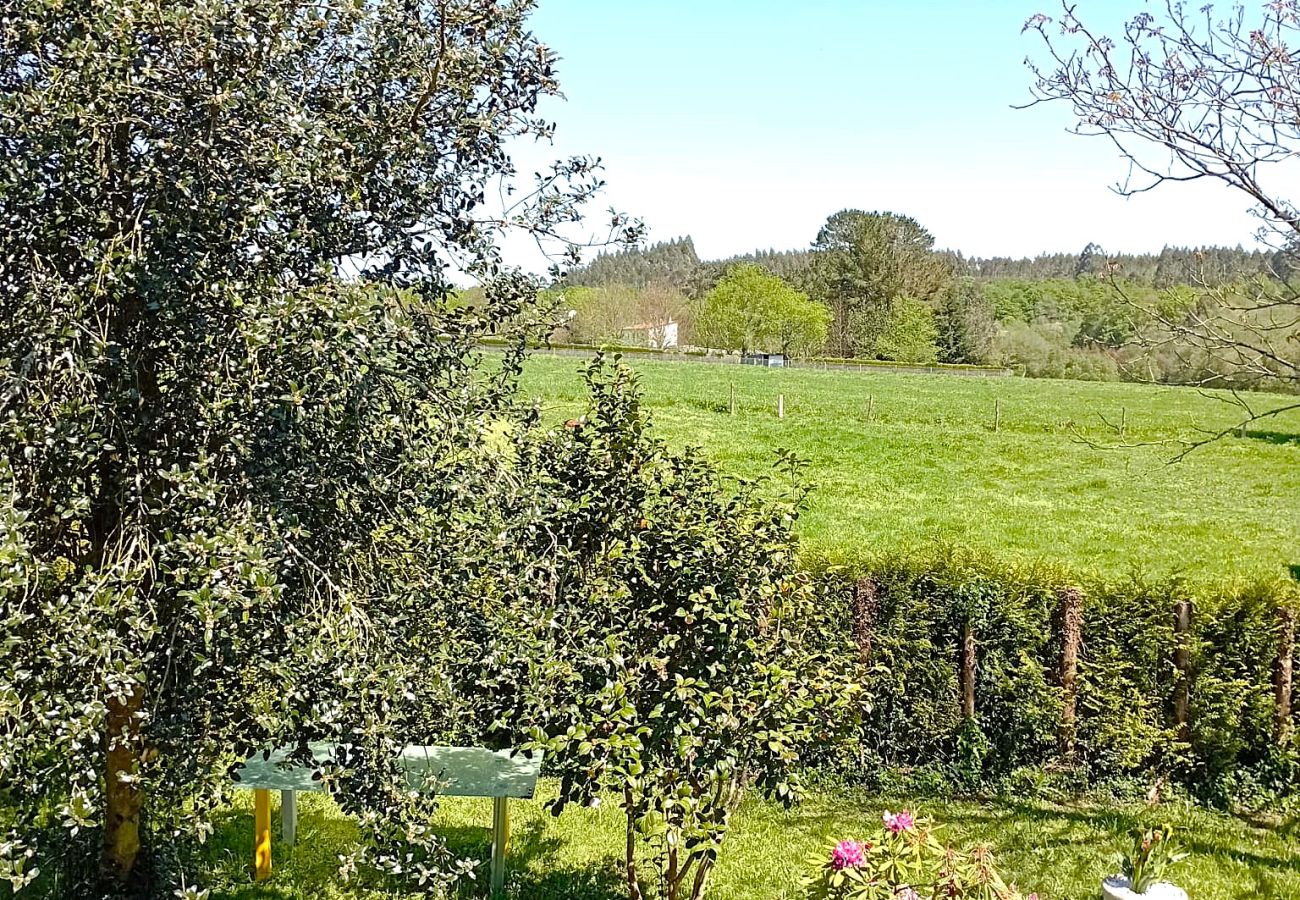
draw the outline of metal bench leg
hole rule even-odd
[[[269,790],[258,788],[255,792],[254,827],[255,836],[254,853],[254,876],[256,881],[263,881],[271,876],[271,858],[270,801]]]
[[[295,790],[281,790],[280,795],[281,799],[282,839],[287,846],[292,846],[296,841],[297,806]]]
[[[509,821],[508,798],[496,796],[493,800],[493,837],[491,863],[491,892],[493,897],[504,896],[505,858],[509,842]]]

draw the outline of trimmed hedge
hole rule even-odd
[[[865,667],[865,719],[854,758],[834,762],[864,775],[934,767],[966,789],[989,788],[1027,768],[1068,773],[1076,784],[1122,779],[1178,781],[1203,800],[1215,803],[1251,802],[1294,792],[1299,748],[1293,726],[1279,733],[1275,673],[1286,614],[1296,608],[1297,585],[1280,580],[1228,586],[1217,592],[1191,595],[1181,582],[1079,580],[1060,568],[1010,566],[947,547],[931,554],[841,566],[805,561],[825,587],[831,612],[852,630]],[[1063,611],[1069,591],[1082,592],[1082,637],[1078,650],[1074,728],[1063,722],[1068,694],[1063,684]],[[975,717],[967,721],[961,707],[961,647],[968,624],[976,639]],[[1175,605],[1188,600],[1192,605],[1191,627],[1185,638],[1187,675],[1176,667]],[[1180,729],[1176,701],[1186,684],[1187,722]]]

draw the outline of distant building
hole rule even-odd
[[[753,365],[769,367],[784,367],[786,364],[786,355],[779,353],[768,353],[748,352],[743,355],[740,362],[745,365]]]
[[[678,324],[671,319],[661,323],[644,323],[631,326],[622,330],[624,341],[629,345],[650,347],[656,349],[674,349],[679,346],[678,337]]]

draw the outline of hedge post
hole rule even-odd
[[[1190,656],[1190,634],[1193,612],[1193,603],[1189,599],[1175,603],[1174,620],[1175,643],[1174,656],[1174,663],[1177,679],[1174,697],[1174,716],[1179,740],[1185,743],[1190,743],[1190,724],[1189,720],[1191,667]]]
[[[1060,750],[1062,757],[1073,760],[1076,745],[1077,685],[1078,663],[1082,632],[1082,617],[1083,595],[1079,588],[1071,586],[1061,590],[1062,642],[1060,679],[1062,690],[1062,709],[1060,727]]]
[[[972,623],[969,619],[964,623],[961,653],[960,680],[962,696],[962,715],[964,720],[969,721],[975,719],[975,687],[977,644],[975,630]]]
[[[1293,671],[1293,660],[1295,648],[1296,615],[1294,609],[1281,605],[1278,609],[1279,629],[1278,652],[1275,669],[1275,695],[1276,699],[1275,720],[1275,739],[1280,749],[1289,746],[1293,734],[1292,703]]]
[[[865,577],[855,583],[853,597],[853,634],[858,647],[860,660],[865,665],[870,657],[878,609],[877,586],[873,578]]]

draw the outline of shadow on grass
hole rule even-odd
[[[1279,446],[1295,445],[1300,446],[1300,434],[1274,431],[1247,429],[1244,437]]]
[[[251,865],[253,849],[252,818],[247,810],[227,810],[216,817],[208,858],[213,900],[298,900],[352,896],[354,889],[344,884],[339,873],[339,855],[352,847],[358,835],[354,824],[345,818],[318,810],[300,810],[296,844],[289,848],[279,841],[279,815],[273,819],[273,878],[263,883],[253,883]],[[561,865],[555,858],[564,841],[548,833],[541,822],[528,822],[514,831],[507,859],[506,897],[542,900],[624,900],[627,896],[620,860],[611,856],[584,866]],[[478,861],[473,879],[466,879],[456,886],[451,896],[459,900],[476,900],[489,896],[490,827],[439,825],[438,830],[454,857]]]

